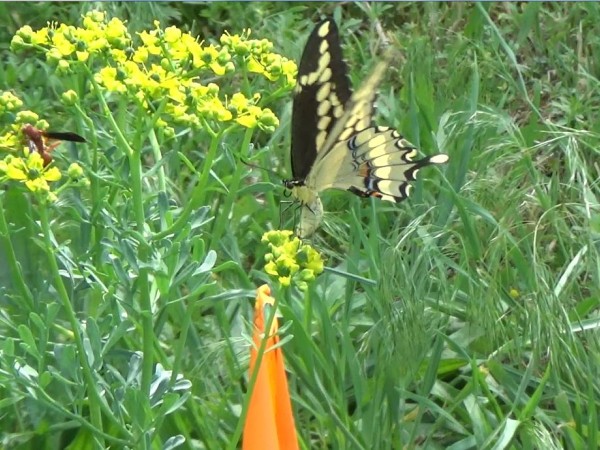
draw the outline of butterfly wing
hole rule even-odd
[[[352,154],[347,150],[346,142],[359,132],[371,126],[375,99],[377,94],[376,90],[392,58],[392,52],[387,52],[384,57],[375,67],[360,89],[350,96],[342,110],[342,114],[334,123],[326,137],[321,150],[318,154],[306,181],[306,185],[316,190],[320,191],[333,186],[339,172],[352,163]]]
[[[343,108],[351,95],[350,84],[347,75],[347,68],[344,61],[339,40],[339,32],[334,20],[328,19],[319,23],[312,32],[304,49],[299,66],[292,115],[291,160],[292,174],[295,180],[303,180],[307,177],[316,158],[336,122],[343,114]]]
[[[378,86],[396,54],[393,50],[385,53],[358,91],[352,93],[348,82],[346,65],[343,60],[337,27],[332,20],[326,20],[317,25],[309,38],[300,63],[292,119],[292,172],[295,180],[286,184],[303,205],[297,232],[301,238],[311,235],[322,220],[323,210],[318,193],[324,189],[333,188],[345,189],[363,197],[371,196],[398,203],[410,194],[410,182],[414,181],[419,169],[428,165],[446,163],[448,155],[438,154],[415,161],[417,150],[396,131],[388,128],[375,126],[372,119]]]
[[[449,157],[444,154],[437,154],[421,159],[415,159],[418,150],[397,132],[387,127],[378,127],[373,124],[373,116],[378,87],[385,73],[396,53],[392,50],[386,52],[358,91],[352,94],[345,106],[342,116],[338,119],[323,145],[323,150],[318,153],[312,169],[306,180],[306,186],[318,192],[330,188],[346,189],[362,197],[373,196],[385,200],[397,202],[404,200],[410,193],[410,182],[415,180],[419,169],[428,165],[446,163]]]
[[[397,131],[384,127],[371,126],[355,134],[349,139],[339,143],[331,150],[329,160],[337,159],[342,161],[335,177],[327,181],[324,177],[316,180],[321,180],[315,188],[319,191],[328,188],[346,189],[362,197],[376,197],[386,201],[400,202],[410,195],[411,182],[416,180],[418,171],[423,167],[434,164],[442,164],[448,162],[448,156],[444,154],[437,154],[420,159],[415,159],[417,155],[417,149],[400,135]]]
[[[48,138],[53,139],[65,141],[76,142],[88,142],[83,137],[73,132],[67,132],[47,131],[43,131],[43,135]]]

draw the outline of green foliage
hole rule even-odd
[[[292,62],[300,56],[305,37],[322,14],[332,14],[338,21],[353,84],[360,83],[381,53],[381,29],[405,55],[387,73],[378,102],[378,123],[396,127],[426,155],[442,151],[451,155],[447,168],[425,170],[410,199],[398,206],[341,192],[324,193],[325,222],[312,244],[325,258],[325,271],[304,291],[282,287],[276,293],[282,318],[283,343],[299,437],[304,448],[367,449],[414,448],[596,448],[600,443],[598,427],[599,224],[598,153],[600,146],[600,6],[594,3],[390,3],[324,4],[226,3],[190,4],[120,2],[100,4],[107,16],[87,15],[92,36],[78,35],[75,52],[64,40],[51,43],[36,33],[51,20],[83,29],[83,18],[98,4],[36,4],[0,5],[7,26],[0,34],[4,54],[0,85],[22,103],[4,95],[1,100],[0,299],[0,448],[237,448],[247,380],[253,289],[268,279],[261,235],[272,228],[292,228],[294,209],[280,210],[280,177],[242,164],[246,160],[284,176],[288,171]],[[24,156],[22,125],[79,133],[88,144],[64,142],[52,150],[53,164],[47,167]],[[18,167],[37,181],[29,184],[18,178]]]

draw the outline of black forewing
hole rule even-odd
[[[46,131],[42,134],[47,137],[47,138],[75,142],[86,142],[86,140],[81,136],[73,132],[64,132],[50,131]]]
[[[339,32],[335,22],[330,18],[319,23],[312,32],[304,49],[298,71],[296,91],[293,104],[291,148],[291,165],[293,178],[300,181],[306,178],[325,139],[333,128],[337,119],[342,115],[344,106],[351,95],[351,90],[339,40]]]

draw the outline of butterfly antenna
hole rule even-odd
[[[283,179],[278,173],[270,169],[251,163],[246,160],[243,157],[239,156],[238,157],[242,163],[250,167],[261,170],[265,171],[272,175],[276,178]]]
[[[289,200],[281,200],[279,207],[279,224],[280,228],[283,228],[284,222],[284,213],[296,202]],[[249,162],[242,157],[238,156],[241,162],[246,165],[253,168],[266,171],[275,177],[281,179],[283,179],[278,173],[272,170],[266,168]],[[291,196],[291,192],[287,191],[284,191],[284,196],[289,198]],[[294,216],[294,229],[295,227],[296,217],[296,213]],[[285,208],[281,206],[286,205]]]

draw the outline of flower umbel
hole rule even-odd
[[[154,21],[154,28],[133,35],[128,31],[126,23],[117,18],[109,19],[105,13],[91,10],[83,17],[81,26],[52,23],[36,32],[28,25],[18,30],[11,43],[11,51],[40,51],[59,74],[91,71],[98,88],[111,94],[109,99],[116,101],[123,96],[128,101],[135,99],[141,108],[151,113],[161,109],[161,120],[156,122],[166,129],[177,125],[187,125],[196,128],[205,126],[205,120],[212,125],[232,121],[244,128],[256,128],[273,133],[279,122],[273,111],[259,103],[260,98],[249,92],[235,92],[239,83],[233,81],[241,76],[247,81],[261,78],[280,87],[282,94],[294,87],[297,68],[295,62],[273,52],[273,44],[265,39],[250,39],[250,29],[238,35],[222,34],[219,44],[209,44],[173,26],[162,28],[159,21]],[[206,89],[212,83],[217,89]]]
[[[288,230],[273,230],[265,233],[261,240],[269,245],[271,252],[265,255],[265,272],[275,280],[282,286],[287,287],[293,284],[303,291],[307,289],[309,283],[315,280],[316,276],[323,272],[324,265],[321,255],[309,245],[303,243],[296,237],[290,239],[293,233]]]

